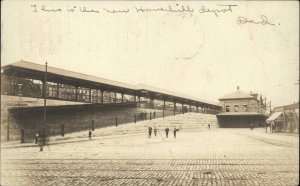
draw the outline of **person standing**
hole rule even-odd
[[[176,136],[177,131],[179,131],[179,128],[178,130],[175,126],[173,131],[174,137],[175,140]]]
[[[169,128],[167,128],[165,129],[166,137],[167,138],[168,138]]]
[[[208,128],[210,131],[210,124],[208,124]]]
[[[44,144],[45,140],[44,137],[45,139],[44,132],[44,128],[42,128],[39,132],[38,143],[40,148],[40,152],[44,151],[43,150],[43,146],[46,144]]]
[[[148,127],[148,138],[151,138],[152,131],[152,127]]]
[[[92,133],[90,129],[88,135],[89,133],[89,139],[91,140]]]
[[[35,144],[39,144],[38,143],[39,134],[37,132],[35,135]]]
[[[154,131],[155,137],[157,134],[157,128],[155,126]]]

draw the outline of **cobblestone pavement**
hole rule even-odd
[[[150,139],[144,134],[98,138],[87,141],[57,144],[46,147],[43,152],[39,152],[38,147],[25,147],[2,149],[1,155],[1,185],[25,185],[29,186],[33,185],[239,185],[299,185],[299,137],[265,133],[263,129],[215,129],[199,132],[191,132],[179,131],[176,140],[172,134],[167,139],[162,132]]]

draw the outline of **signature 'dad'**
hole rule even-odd
[[[254,20],[240,16],[238,17],[237,22],[238,25],[247,24],[247,23],[254,24],[266,25],[270,25],[274,26],[275,24],[269,22],[268,18],[264,15],[261,15],[260,17],[260,21],[258,18],[258,20]]]

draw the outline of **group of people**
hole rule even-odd
[[[148,127],[148,138],[151,138],[152,132],[152,127]],[[174,138],[176,138],[176,134],[179,130],[179,128],[178,130],[175,126],[173,130]],[[166,139],[167,138],[168,138],[170,128],[169,130],[169,128],[165,128]],[[157,129],[155,126],[153,130],[154,132],[155,137],[157,134]]]
[[[269,122],[265,124],[266,132],[267,132],[269,126],[270,130],[270,133],[279,132],[281,131],[283,127],[282,128],[282,123],[274,121],[270,121],[272,122]]]

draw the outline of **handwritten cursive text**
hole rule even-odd
[[[274,26],[275,24],[269,22],[267,17],[265,15],[261,15],[260,19],[259,21],[255,21],[241,16],[238,17],[237,22],[238,25],[249,23],[256,24],[266,25],[270,25]]]

